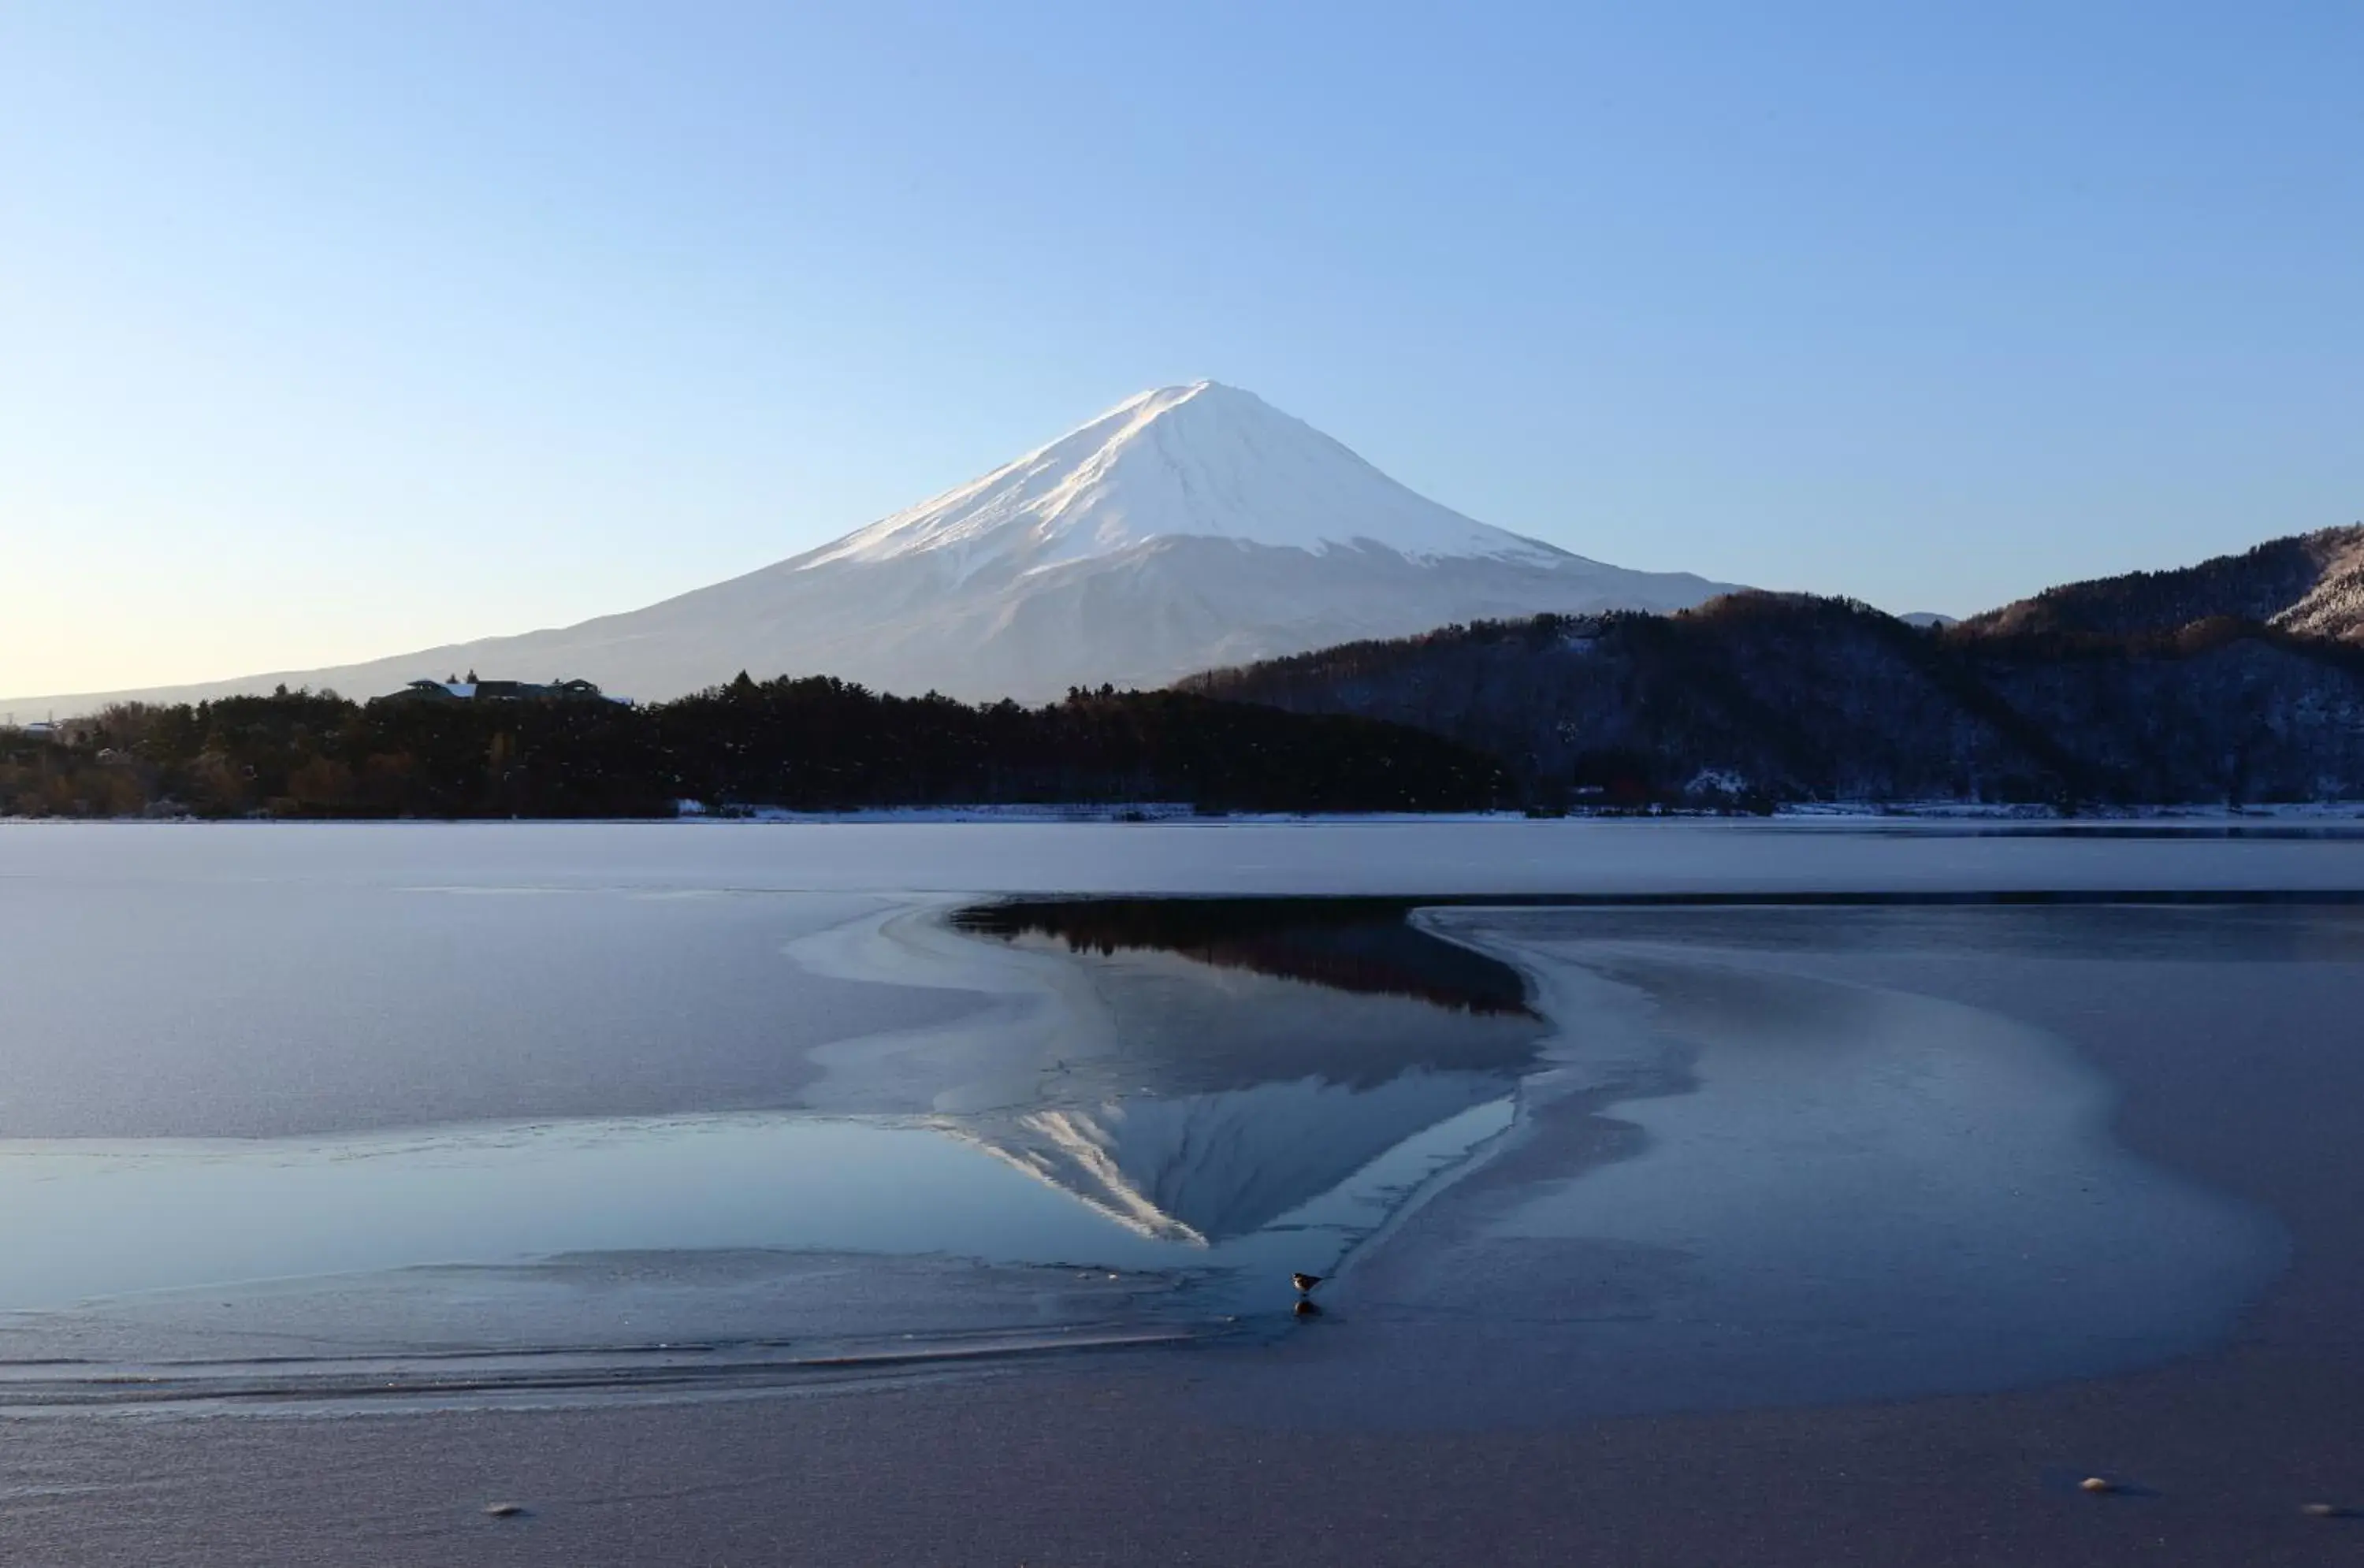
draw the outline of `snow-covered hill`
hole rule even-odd
[[[1043,700],[1079,684],[1158,685],[1201,669],[1473,619],[1621,607],[1678,609],[1728,588],[1692,575],[1624,571],[1469,519],[1399,484],[1342,445],[1244,391],[1206,382],[1140,394],[1072,432],[973,482],[801,556],[645,608],[556,629],[438,648],[365,663],[146,692],[7,699],[17,712],[75,711],[131,696],[176,700],[302,684],[364,697],[472,667],[489,678],[585,678],[634,699],[666,699],[734,676],[829,673],[888,691]]]

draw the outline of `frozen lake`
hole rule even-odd
[[[391,1391],[440,1398],[734,1385],[834,1368],[1166,1339],[1254,1340],[1292,1333],[1290,1269],[1334,1275],[1324,1333],[1459,1315],[1479,1328],[1541,1314],[1594,1369],[1587,1396],[1611,1408],[1694,1407],[1997,1387],[2143,1364],[2215,1342],[2283,1262],[2277,1220],[2127,1151],[2112,1135],[2113,1084],[2064,1041],[2013,1016],[1916,990],[1916,954],[2007,954],[2063,997],[2126,963],[2349,964],[2364,947],[2364,844],[2350,838],[1853,825],[1464,823],[0,828],[0,1398],[16,1404]],[[1901,898],[1856,906],[1689,906],[1684,897]],[[1930,904],[1964,894],[2121,895],[2133,903]],[[2192,893],[2315,899],[2151,907],[2140,900]]]

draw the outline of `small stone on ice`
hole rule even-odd
[[[2326,1518],[2345,1517],[2346,1511],[2337,1505],[2325,1502],[2311,1502],[2302,1506],[2301,1511],[2308,1517]]]
[[[487,1516],[497,1518],[505,1518],[523,1516],[526,1511],[522,1504],[512,1502],[494,1502],[485,1506],[483,1512]]]
[[[2104,1477],[2097,1476],[2089,1476],[2080,1483],[2080,1489],[2086,1492],[2094,1494],[2106,1493],[2115,1490],[2113,1483]]]

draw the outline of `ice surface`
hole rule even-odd
[[[2353,963],[2364,922],[2353,910],[1889,909],[1440,910],[1420,919],[1525,965],[1562,1033],[1522,1085],[1516,1127],[1333,1282],[1332,1315],[1355,1336],[1352,1353],[1308,1343],[1287,1373],[1292,1403],[1318,1425],[1523,1423],[1620,1414],[1884,1400],[2033,1385],[2124,1370],[2220,1344],[2288,1260],[2289,1239],[2273,1216],[2130,1152],[2110,1129],[2121,1090],[2057,1035],[1999,1010],[1912,989],[1929,954],[2009,976],[1995,989],[2110,1027],[2096,1001],[2120,982],[2118,964]],[[2162,1060],[2210,1054],[2209,1040],[2160,1041]]]
[[[2109,1087],[2055,1039],[1982,1008],[1803,973],[1804,962],[1930,927],[1922,910],[1433,909],[1417,919],[1496,958],[1395,929],[1383,903],[1317,919],[1276,909],[1053,904],[956,929],[945,917],[964,899],[1024,893],[1521,895],[2357,889],[2364,842],[1803,825],[1478,822],[1441,823],[771,826],[16,827],[0,832],[0,1360],[258,1357],[272,1341],[343,1359],[426,1354],[595,1356],[767,1332],[794,1358],[864,1338],[1106,1334],[1285,1320],[1289,1269],[1336,1274],[1334,1317],[1384,1345],[1399,1322],[1464,1324],[1479,1343],[1541,1313],[1596,1388],[1679,1404],[2002,1384],[2152,1358],[2206,1341],[2272,1264],[2271,1225],[2127,1154],[2108,1134]],[[1960,911],[2057,965],[2041,983],[2073,990],[2127,954],[2351,961],[2353,916],[2253,909],[2122,912],[2048,907]],[[1413,1353],[1473,1389],[1514,1357],[1466,1364]]]
[[[0,879],[64,886],[164,882],[222,885],[309,882],[399,887],[608,888],[624,890],[998,893],[1484,895],[2264,889],[2364,891],[2364,838],[2228,837],[2158,825],[2098,824],[2072,838],[2040,825],[1781,820],[1231,821],[1146,823],[0,825]]]

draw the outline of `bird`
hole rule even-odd
[[[1322,1282],[1322,1276],[1297,1271],[1290,1275],[1292,1284],[1300,1296],[1308,1294]]]

